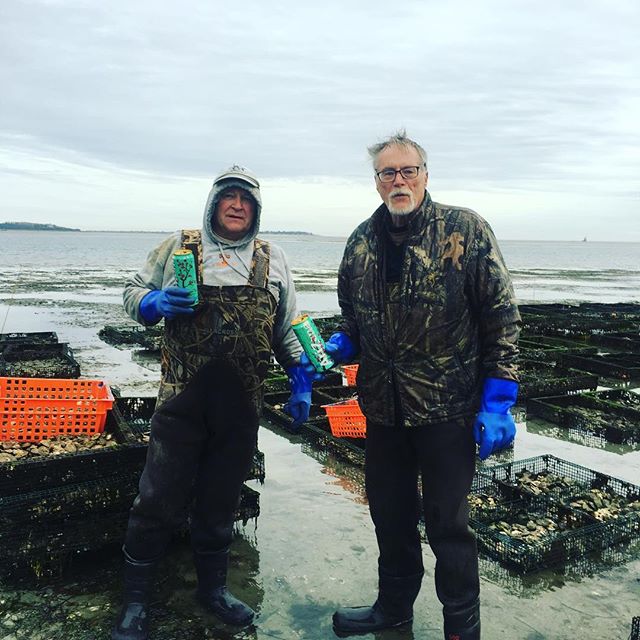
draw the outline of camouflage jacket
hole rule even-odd
[[[388,211],[384,204],[349,236],[339,271],[338,296],[344,320],[343,328],[360,348],[360,359],[357,386],[361,408],[369,421],[384,424],[402,423],[408,427],[444,421],[470,415],[477,411],[484,377],[493,377],[517,380],[516,364],[520,318],[509,275],[492,231],[486,221],[472,211],[434,203],[426,192],[425,200],[410,222],[400,284],[394,288],[386,286],[384,273],[385,221]],[[390,313],[390,294],[393,290],[394,311]]]

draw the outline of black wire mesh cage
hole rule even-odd
[[[562,564],[572,559],[601,548],[599,537],[593,535],[596,527],[595,520],[586,514],[552,501],[541,499],[531,501],[523,499],[499,504],[492,512],[477,513],[470,520],[470,524],[477,534],[478,548],[506,565],[524,573]]]
[[[284,369],[279,364],[271,363],[265,382],[265,389],[266,393],[270,393],[285,392],[290,393],[289,377]],[[323,381],[313,386],[326,385],[338,385],[342,383],[342,377],[340,372],[336,371],[329,371],[323,374]]]
[[[577,306],[560,304],[545,304],[543,305],[520,305],[523,325],[523,334],[539,334],[555,336],[587,337],[595,333],[604,333],[637,330],[640,319],[640,305],[632,304],[628,305],[616,304],[611,305],[581,304]]]
[[[162,325],[151,326],[131,325],[105,325],[98,333],[99,337],[109,344],[116,346],[139,346],[145,349],[155,351],[159,349],[163,330]]]
[[[14,344],[29,343],[39,344],[56,343],[59,341],[56,332],[13,332],[9,333],[0,333],[0,349],[8,345]]]
[[[495,511],[497,507],[513,501],[514,497],[514,491],[504,483],[496,482],[490,476],[478,471],[475,475],[472,484],[471,490],[468,496],[469,511],[471,519],[480,520],[486,516],[490,517]]]
[[[603,392],[577,394],[569,396],[552,396],[531,399],[527,404],[528,413],[567,428],[579,429],[600,435],[610,442],[621,444],[640,441],[640,395],[621,389],[616,389]]]
[[[512,594],[516,594],[520,597],[530,598],[540,593],[546,593],[557,589],[559,577],[564,585],[581,582],[586,578],[590,578],[607,570],[633,560],[638,557],[640,547],[639,540],[622,542],[606,548],[572,558],[547,570],[524,572],[513,567],[497,561],[486,552],[480,553],[479,562],[482,576],[491,582],[498,585]]]
[[[598,384],[598,376],[586,372],[568,371],[549,362],[523,358],[520,362],[521,382],[518,397],[524,399],[563,394],[580,391],[595,390]]]
[[[151,419],[155,410],[156,400],[156,396],[126,396],[128,397],[117,396],[115,400],[113,411],[119,423],[121,430],[130,441],[137,442],[146,442],[149,432],[151,423]]]
[[[598,334],[594,334],[588,339],[592,344],[615,349],[621,351],[636,353],[640,353],[640,335],[638,331],[630,332],[617,332]]]
[[[490,482],[499,484],[517,498],[527,496],[543,496],[566,500],[571,499],[587,490],[597,489],[622,498],[631,503],[637,502],[640,498],[640,486],[616,478],[580,465],[561,459],[549,454],[524,459],[509,463],[485,468],[474,486],[480,487]]]
[[[61,570],[64,561],[73,555],[102,548],[111,544],[120,544],[124,538],[130,508],[137,493],[139,473],[130,471],[111,477],[49,489],[0,498],[0,575],[50,575]],[[235,520],[244,524],[259,515],[259,492],[243,485],[240,503],[235,514]],[[175,533],[185,533],[188,527],[186,516],[185,521]]]
[[[536,361],[554,363],[558,362],[560,356],[565,354],[592,355],[596,354],[598,350],[597,346],[588,345],[583,342],[572,341],[562,338],[546,336],[530,335],[526,335],[519,342],[520,352],[524,358],[530,359]]]
[[[640,640],[640,616],[632,618],[631,632],[628,640]]]
[[[96,549],[123,537],[128,511],[136,494],[138,473],[124,473],[113,477],[0,498],[0,572],[7,573],[31,569],[38,575],[44,566],[68,553]]]
[[[564,354],[559,357],[559,362],[563,366],[596,373],[605,376],[622,380],[636,380],[640,379],[640,354],[632,353],[608,353],[586,356],[571,354]]]
[[[7,455],[8,461],[0,463],[0,498],[32,491],[34,487],[47,488],[51,489],[62,486],[126,473],[130,470],[139,474],[143,466],[146,455],[146,448],[135,444],[129,444],[111,410],[107,415],[104,434],[110,437],[110,446],[83,449],[78,446],[74,453],[65,453],[45,446],[45,442],[21,444],[17,451],[25,452],[26,447],[37,449],[32,458],[27,455],[19,458]],[[64,442],[66,444],[79,442],[75,436],[63,436],[50,441],[54,445]],[[0,443],[0,449],[4,450],[5,443]]]
[[[0,464],[0,573],[21,573],[47,575],[61,570],[63,563],[74,554],[103,547],[108,544],[121,542],[131,505],[138,491],[138,481],[146,459],[147,444],[134,439],[130,428],[114,402],[114,409],[107,414],[105,433],[111,436],[114,445],[96,449],[80,449],[75,452],[16,459]],[[259,493],[245,486],[235,520],[245,522],[259,515]],[[118,399],[130,419],[150,418],[156,398]],[[248,479],[265,480],[265,465],[263,453],[257,450]],[[47,450],[40,441],[38,447]]]
[[[640,536],[640,487],[613,477],[549,455],[545,455],[487,468],[475,475],[470,498],[470,521],[478,536],[479,547],[489,555],[523,573],[562,564],[583,554],[607,548],[622,541],[634,539]]]
[[[0,375],[11,377],[53,378],[78,378],[80,374],[80,366],[73,354],[72,350],[67,343],[47,342],[9,341],[11,342],[0,343]]]

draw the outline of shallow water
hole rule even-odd
[[[370,604],[375,597],[377,549],[364,494],[362,471],[301,440],[264,423],[260,433],[260,447],[266,458],[266,483],[249,483],[261,493],[261,516],[240,529],[233,547],[231,587],[259,611],[254,628],[241,631],[226,630],[192,600],[195,578],[186,541],[177,542],[162,565],[154,608],[153,636],[156,640],[270,638],[318,640],[335,637],[331,629],[331,614],[338,605]],[[632,616],[640,614],[640,544],[608,554],[599,562],[589,559],[564,571],[544,571],[522,578],[487,559],[481,561],[483,637],[490,639],[560,640],[628,638]],[[119,387],[124,395],[154,395],[158,379],[157,363],[143,356],[107,345],[96,335],[103,325],[128,321],[112,292],[113,283],[104,287],[87,276],[80,291],[68,295],[55,285],[55,273],[49,273],[18,294],[0,296],[0,323],[5,331],[58,331],[59,339],[72,345],[85,377],[100,377]],[[117,548],[75,560],[59,582],[36,588],[0,583],[0,640],[28,639],[105,639],[119,605],[120,555]],[[586,446],[551,424],[520,420],[515,448],[495,461],[504,461],[549,453],[640,485],[640,451],[633,447]],[[379,640],[440,639],[441,612],[433,587],[434,559],[428,547],[424,546],[425,576],[411,628],[362,636]],[[300,308],[319,313],[334,311],[336,307],[334,291],[303,291],[300,295]]]

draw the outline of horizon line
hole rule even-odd
[[[62,233],[130,233],[153,234],[169,234],[174,233],[177,229],[167,230],[116,229],[87,229],[67,228],[49,229],[45,228],[23,229],[0,228],[0,232],[7,231],[49,232]],[[640,240],[599,240],[577,239],[547,239],[525,238],[516,238],[498,237],[498,241],[517,242],[533,242],[562,243],[567,242],[585,244],[639,244]],[[294,231],[288,230],[275,230],[271,229],[257,232],[260,234],[289,235],[299,235],[323,237],[342,238],[346,239],[351,232],[345,235],[331,235],[307,231],[298,230]]]

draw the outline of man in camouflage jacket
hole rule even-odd
[[[366,488],[380,552],[378,598],[372,607],[341,608],[334,615],[334,629],[344,634],[374,631],[410,622],[423,573],[422,555],[418,529],[417,480],[422,477],[422,498],[428,539],[436,558],[435,584],[443,609],[446,640],[480,638],[478,565],[475,539],[468,526],[467,497],[475,470],[476,441],[481,459],[511,443],[516,429],[509,411],[517,395],[516,357],[520,319],[507,269],[488,223],[471,210],[434,203],[426,189],[427,177],[426,152],[402,132],[371,148],[377,189],[384,203],[350,235],[339,271],[338,297],[344,319],[343,330],[329,338],[327,350],[339,364],[360,356],[357,383],[359,402],[367,420],[366,461]]]

